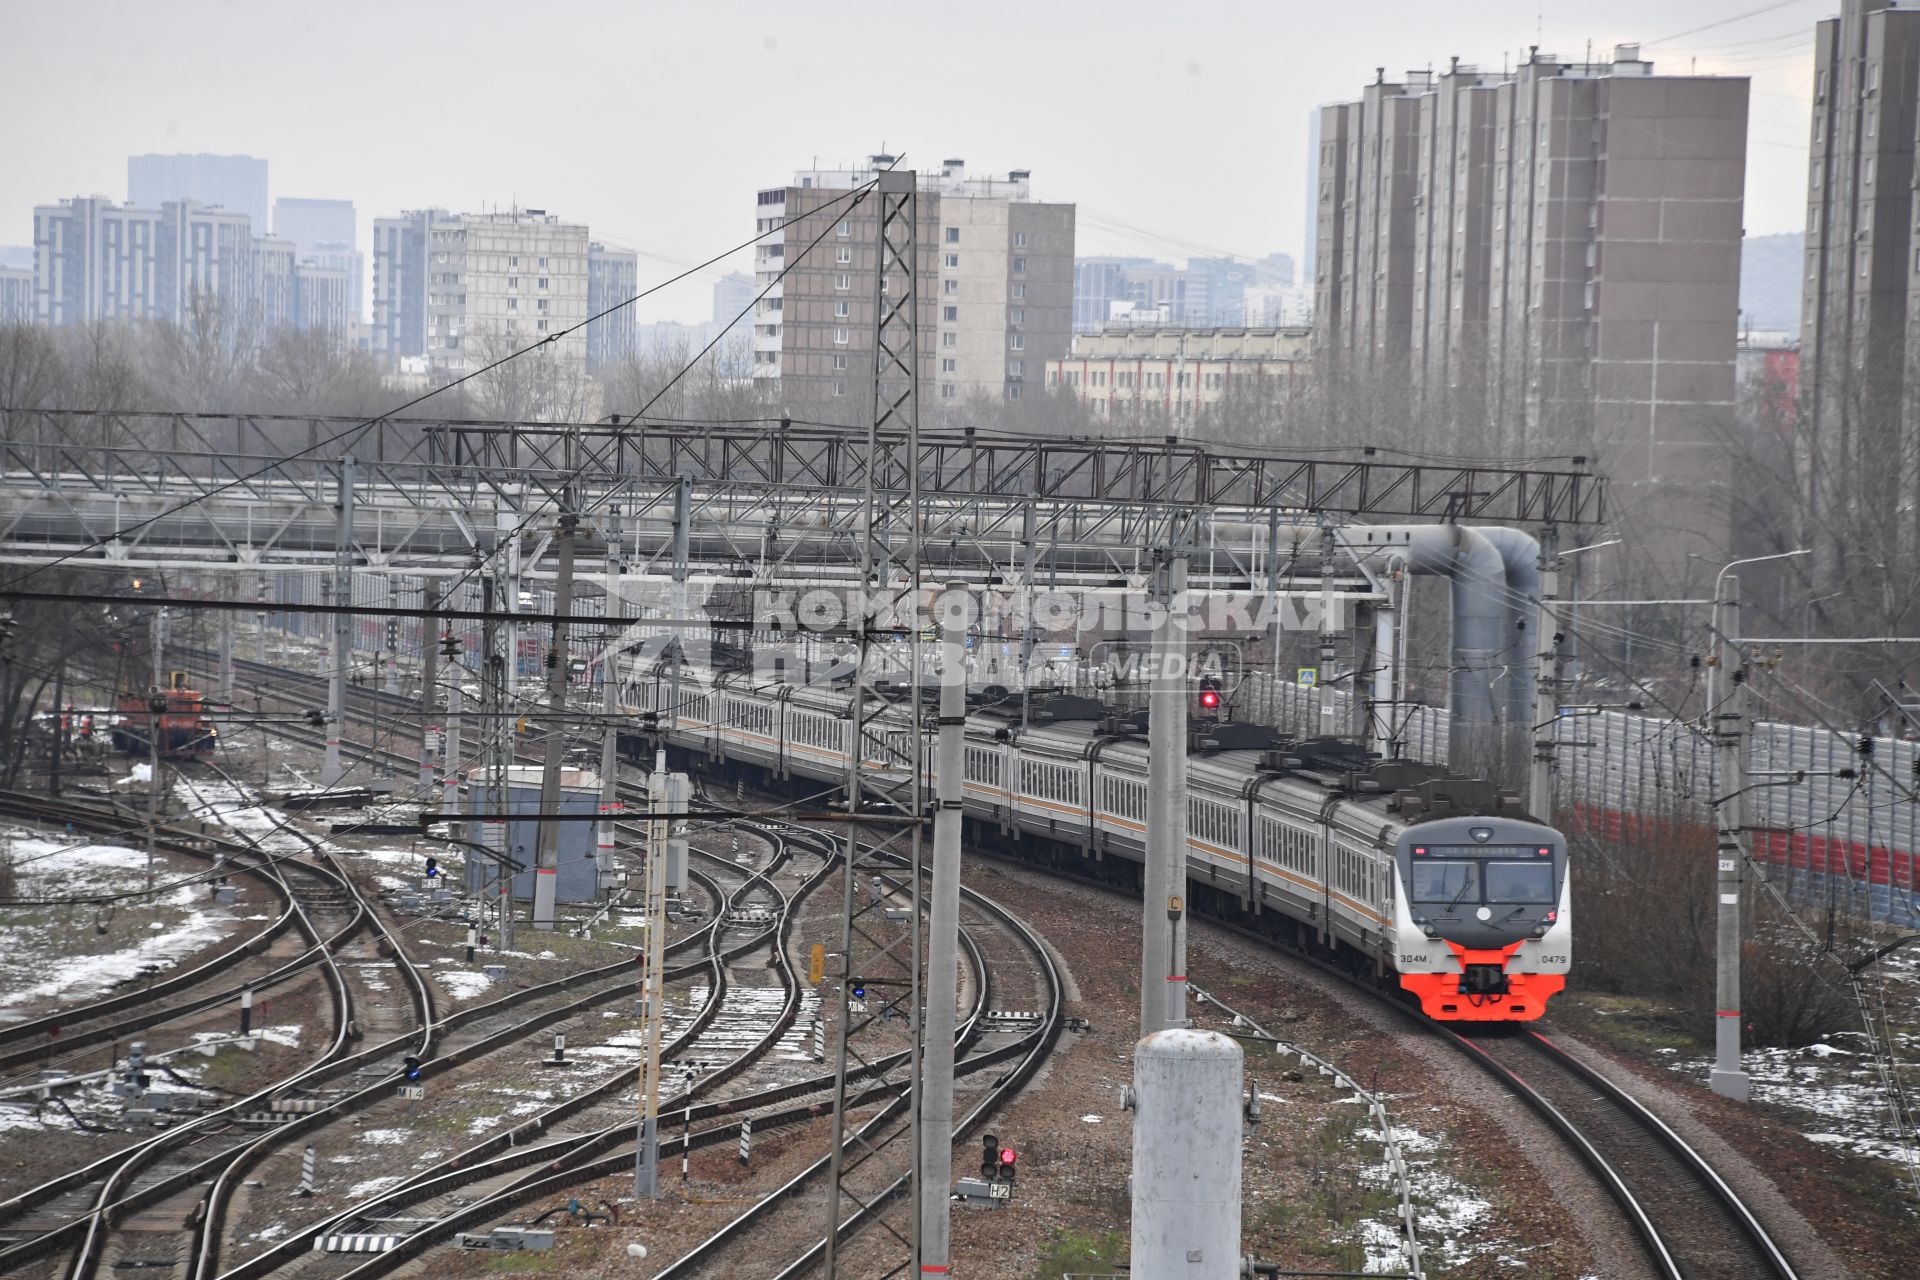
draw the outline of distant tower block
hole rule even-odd
[[[1179,1277],[1183,1280],[1230,1280],[1240,1274],[1243,1052],[1236,1042],[1216,1032],[1177,1028],[1158,1032],[1138,1040],[1135,1053],[1131,1250],[1132,1274],[1145,1277]]]

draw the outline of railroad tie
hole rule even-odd
[[[333,1253],[383,1253],[393,1250],[404,1237],[395,1234],[346,1233],[319,1236],[315,1243],[315,1251]]]

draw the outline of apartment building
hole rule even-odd
[[[1912,496],[1916,450],[1920,448],[1920,377],[1912,350],[1920,332],[1920,240],[1915,236],[1914,147],[1920,84],[1920,9],[1898,8],[1888,0],[1843,0],[1839,16],[1816,24],[1799,377],[1803,415],[1800,466],[1805,533],[1829,571],[1843,571],[1851,556],[1884,559],[1889,548],[1909,549],[1920,542]]]
[[[1089,406],[1095,417],[1106,418],[1151,412],[1177,422],[1190,420],[1201,410],[1237,394],[1258,395],[1269,404],[1305,391],[1311,363],[1312,336],[1309,327],[1216,328],[1126,327],[1075,336],[1070,355],[1046,363],[1046,387],[1068,392]]]
[[[118,205],[104,197],[81,197],[36,207],[34,214],[34,320],[49,325],[145,320],[210,322],[217,318],[231,336],[255,309],[252,229],[246,214],[174,202],[152,209]]]
[[[150,154],[128,157],[128,203],[134,207],[156,208],[167,203],[188,203],[220,208],[246,216],[251,226],[263,234],[268,228],[268,161],[244,155],[180,154]]]
[[[631,357],[637,352],[637,320],[633,305],[625,305],[638,294],[638,254],[632,250],[598,242],[589,242],[588,250],[587,315],[597,317],[589,324],[586,334],[586,369],[590,373]]]
[[[1003,177],[970,176],[963,160],[951,159],[917,179],[918,334],[922,409],[979,398],[1016,401],[1039,382],[1046,361],[1066,355],[1071,337],[1074,294],[1073,205],[1032,201],[1029,171],[1015,170]],[[782,403],[839,406],[849,421],[859,415],[871,382],[879,220],[877,198],[855,200],[853,192],[892,164],[892,157],[872,156],[863,168],[801,170],[788,185],[758,192],[756,229],[773,235],[756,247],[755,283],[768,289],[753,317],[754,376],[773,384]]]
[[[1572,63],[1535,51],[1511,71],[1491,72],[1454,61],[1439,75],[1415,71],[1394,82],[1381,71],[1357,100],[1321,110],[1314,279],[1316,330],[1325,377],[1342,379],[1372,411],[1443,434],[1436,444],[1491,452],[1584,454],[1628,486],[1723,483],[1725,434],[1732,423],[1748,83],[1744,78],[1658,75],[1634,45],[1621,45],[1608,63]]]
[[[34,314],[34,275],[30,268],[0,266],[0,325],[32,323]]]

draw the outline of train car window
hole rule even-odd
[[[1492,861],[1485,865],[1486,902],[1498,904],[1551,904],[1554,900],[1554,878],[1552,866],[1544,862],[1514,862]]]
[[[1478,861],[1421,859],[1413,862],[1411,896],[1414,901],[1426,903],[1447,903],[1478,900],[1480,865]]]

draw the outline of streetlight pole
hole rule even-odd
[[[1746,729],[1745,671],[1738,640],[1739,620],[1738,579],[1730,573],[1740,566],[1809,554],[1804,548],[1788,552],[1736,560],[1721,568],[1714,584],[1711,627],[1718,659],[1708,667],[1707,719],[1715,750],[1718,797],[1714,801],[1717,837],[1716,912],[1716,1054],[1709,1085],[1714,1092],[1738,1101],[1748,1100],[1750,1081],[1742,1063],[1740,944],[1745,855],[1744,809]]]

